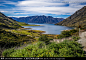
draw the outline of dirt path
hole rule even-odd
[[[86,56],[86,30],[84,33],[83,31],[80,35],[80,39],[76,42],[79,42],[81,45],[82,43],[83,49],[85,52],[85,58]]]

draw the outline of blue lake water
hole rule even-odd
[[[62,30],[73,29],[73,27],[60,26],[60,25],[49,24],[37,23],[29,23],[27,24],[38,25],[42,25],[40,26],[22,26],[25,28],[32,28],[32,30],[39,30],[46,31],[46,32],[42,34],[60,34]]]

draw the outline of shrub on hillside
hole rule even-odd
[[[8,57],[84,57],[84,51],[82,49],[81,43],[80,45],[78,42],[65,40],[65,41],[62,42],[57,44],[56,43],[52,43],[47,45],[43,45],[45,43],[43,42],[39,42],[41,43],[38,42],[37,44],[33,45],[30,45],[24,48],[25,49],[20,49],[13,52],[13,51],[8,50],[7,52],[3,52],[5,57],[7,57],[6,53],[8,53]],[[42,44],[41,46],[47,46],[45,47],[47,48],[43,48],[37,47],[41,45],[40,44],[40,43]]]
[[[59,39],[63,39],[62,38],[71,36],[78,32],[77,30],[73,29],[72,30],[66,31],[62,31],[60,35],[56,37]]]
[[[38,40],[41,41],[43,41],[47,44],[49,44],[50,41],[47,37],[47,35],[44,35],[40,36]]]
[[[78,36],[74,36],[71,38],[75,41],[79,40],[81,38]]]
[[[22,44],[24,44],[24,42],[31,43],[29,42],[36,40],[32,37],[28,36],[19,34],[15,34],[10,32],[8,32],[4,30],[0,29],[0,46],[2,47],[9,48]],[[29,39],[34,39],[32,40]]]
[[[3,50],[5,51],[1,54],[4,56],[9,57],[10,54],[15,51],[14,48],[12,48],[10,49]]]
[[[58,35],[57,39],[61,39],[64,38],[64,35],[60,35],[62,34]]]
[[[70,31],[62,31],[61,34],[62,35],[65,37],[67,37],[71,36]]]

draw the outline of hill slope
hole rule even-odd
[[[13,19],[6,16],[0,12],[0,28],[17,28],[22,27],[16,22],[18,21],[13,20]]]
[[[11,18],[19,22],[32,23],[50,23],[54,24],[59,22],[65,19],[61,18],[54,18],[51,16],[46,16],[42,15],[44,16],[35,16],[23,17],[18,18],[12,17]]]
[[[72,15],[64,20],[54,25],[60,25],[72,27],[78,27],[79,25],[83,28],[86,28],[86,6],[84,6],[84,7],[77,11]]]

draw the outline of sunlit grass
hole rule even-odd
[[[22,34],[30,36],[39,37],[40,35],[39,31],[40,32],[44,32],[43,31],[33,30],[9,30],[14,33]]]

